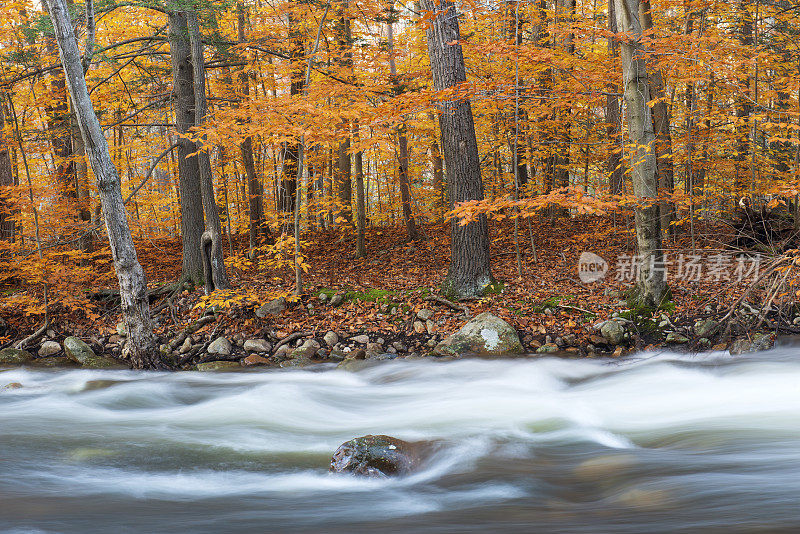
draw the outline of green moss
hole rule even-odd
[[[484,295],[500,294],[505,287],[505,283],[501,281],[495,281],[484,288]]]

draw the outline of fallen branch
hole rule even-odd
[[[45,321],[39,329],[29,336],[22,340],[18,342],[15,346],[16,349],[22,349],[28,344],[34,341],[40,337],[44,334],[49,325],[49,321]]]
[[[275,351],[282,346],[294,340],[309,336],[313,334],[310,330],[305,332],[296,332],[289,335],[285,337],[278,342],[274,348],[274,352]]]
[[[470,319],[470,311],[468,307],[456,304],[444,298],[439,296],[434,295],[426,298],[425,301],[432,301],[446,306],[450,308],[463,313],[466,319]]]

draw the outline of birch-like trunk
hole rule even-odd
[[[120,179],[111,159],[107,143],[89,97],[77,44],[64,0],[47,0],[69,91],[88,157],[96,179],[115,268],[119,282],[122,310],[129,337],[124,352],[135,368],[163,368],[151,319],[148,299],[146,277],[138,260],[131,235],[121,191]]]
[[[635,212],[635,222],[638,250],[641,260],[636,294],[634,300],[636,304],[655,307],[661,304],[668,291],[663,270],[664,265],[661,238],[661,223],[657,201],[658,193],[655,136],[649,102],[651,97],[645,56],[641,42],[642,28],[638,17],[640,0],[614,0],[617,21],[619,30],[629,35],[628,39],[622,41],[621,48],[625,106],[627,111],[631,161],[631,171],[634,194],[640,200]]]

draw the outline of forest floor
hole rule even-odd
[[[213,305],[219,306],[218,320],[203,327],[191,338],[196,348],[211,337],[223,335],[240,347],[245,339],[268,339],[274,344],[296,332],[319,339],[331,330],[344,340],[364,333],[388,346],[400,342],[410,352],[425,354],[437,341],[459,329],[467,320],[464,312],[432,299],[447,272],[451,251],[447,224],[422,225],[424,239],[408,244],[402,227],[368,227],[366,235],[367,258],[356,260],[354,231],[322,230],[305,235],[308,272],[304,274],[304,296],[293,300],[294,272],[288,267],[269,268],[242,260],[246,247],[246,235],[232,245],[241,255],[228,266],[233,291],[205,298],[202,288],[181,291],[168,305],[154,300],[153,309],[161,308],[155,320],[160,337],[169,342]],[[483,298],[459,303],[473,317],[486,310],[505,320],[517,330],[526,351],[535,352],[541,345],[560,341],[559,348],[575,355],[617,355],[665,343],[663,334],[645,329],[620,347],[603,343],[594,325],[621,312],[628,319],[637,312],[627,310],[622,293],[632,286],[633,272],[629,258],[635,248],[631,219],[588,216],[566,219],[539,217],[519,222],[521,277],[518,270],[513,221],[490,223],[492,273],[501,284]],[[730,250],[722,260],[723,245],[730,240],[730,232],[723,224],[695,224],[694,248],[687,228],[678,229],[679,237],[665,242],[673,301],[655,315],[650,326],[667,320],[670,327],[689,333],[697,319],[721,316],[753,280],[737,280],[737,261]],[[73,311],[59,316],[55,310],[50,336],[79,335],[104,351],[117,356],[116,326],[121,319],[118,302],[97,302],[98,312],[92,321]],[[152,288],[175,281],[180,277],[180,241],[173,239],[139,239],[136,247]],[[584,283],[579,279],[578,264],[582,252],[596,253],[610,264],[603,281]],[[0,312],[11,325],[5,340],[19,340],[37,328],[36,319],[4,310]],[[282,295],[289,298],[287,310],[260,319],[254,312],[260,306]],[[90,291],[116,286],[110,262]],[[341,292],[344,301],[335,308],[319,299],[322,292],[329,297]],[[708,350],[712,345],[689,338],[684,350]],[[685,270],[692,262],[707,271]]]

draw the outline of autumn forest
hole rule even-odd
[[[0,21],[0,345],[19,349],[72,335],[85,338],[97,350],[139,368],[188,368],[211,361],[279,365],[303,359],[279,349],[318,338],[305,360],[325,360],[339,348],[322,334],[382,336],[381,347],[365,345],[367,357],[385,352],[424,355],[475,314],[491,311],[515,327],[526,352],[616,355],[667,342],[705,351],[752,331],[792,334],[800,215],[800,3],[794,0],[545,0],[484,2],[339,0],[159,2],[148,0],[3,0]],[[635,332],[601,331],[598,321],[614,316],[639,326]],[[233,343],[225,355],[209,346],[223,334]],[[270,344],[264,351],[241,348],[250,337]],[[703,336],[697,324],[712,320]],[[583,268],[601,272],[587,280]]]

